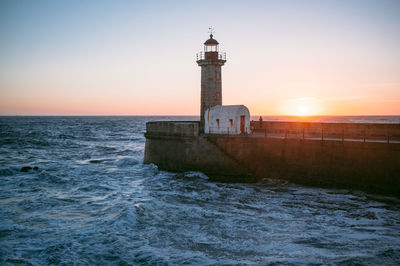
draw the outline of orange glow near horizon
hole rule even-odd
[[[182,102],[168,101],[161,99],[145,99],[138,101],[133,97],[125,99],[120,98],[109,101],[106,99],[72,99],[46,98],[40,99],[30,98],[16,99],[12,101],[4,101],[0,98],[0,115],[168,115],[199,116],[199,97]],[[291,99],[274,101],[268,99],[262,103],[249,101],[249,104],[245,101],[241,102],[237,100],[232,102],[224,101],[224,104],[238,104],[243,103],[249,108],[251,115],[276,115],[306,117],[308,116],[345,115],[400,115],[400,101],[396,99],[391,100],[373,99],[362,99],[343,100],[321,99],[309,97]]]

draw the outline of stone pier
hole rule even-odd
[[[148,122],[147,126],[146,139],[145,163],[154,163],[161,169],[172,171],[201,171],[214,179],[232,182],[248,182],[263,178],[276,178],[313,186],[358,189],[375,193],[396,195],[400,197],[400,141],[394,141],[389,143],[377,139],[373,140],[353,139],[359,131],[354,131],[352,137],[345,140],[339,138],[303,138],[299,130],[295,131],[296,126],[291,124],[291,133],[296,132],[301,135],[285,137],[267,136],[257,133],[245,136],[209,135],[199,133],[199,122]],[[369,129],[376,138],[380,129],[394,128],[392,135],[396,134],[397,125],[387,126],[369,124]],[[337,132],[343,132],[343,128],[337,126]],[[270,128],[276,123],[281,126],[278,122],[270,122]],[[331,126],[331,132],[335,126],[330,125],[324,125],[325,128]],[[359,133],[359,137],[363,137],[365,133]],[[308,126],[319,128],[316,124]],[[359,127],[356,123],[352,127]]]

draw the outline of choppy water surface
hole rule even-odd
[[[209,182],[202,173],[174,173],[159,171],[155,165],[143,165],[145,122],[161,118],[137,117],[2,117],[0,124],[0,264],[226,264],[264,264],[273,263],[298,265],[311,263],[334,264],[400,264],[400,200],[393,198],[383,198],[358,192],[309,188],[280,181],[265,179],[256,184],[233,184]],[[19,171],[23,166],[37,166],[39,170]]]

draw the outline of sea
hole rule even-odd
[[[146,122],[158,120],[196,120],[198,117],[139,117],[131,116],[97,117],[0,117],[0,265],[236,265],[400,265],[400,199],[350,190],[308,187],[266,177],[255,183],[226,183],[212,182],[202,172],[188,172],[182,173],[162,171],[152,164],[143,164],[145,141],[144,135]],[[400,123],[400,116],[388,117],[314,117],[314,121],[339,122]],[[264,116],[264,120],[292,120],[296,118]]]

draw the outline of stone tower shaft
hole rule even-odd
[[[221,66],[225,65],[226,59],[225,53],[218,52],[218,42],[214,39],[212,33],[209,38],[204,44],[204,52],[197,53],[197,63],[201,68],[201,94],[200,117],[200,131],[204,133],[204,126],[205,120],[204,116],[206,110],[214,106],[218,105],[222,105],[222,91]]]

